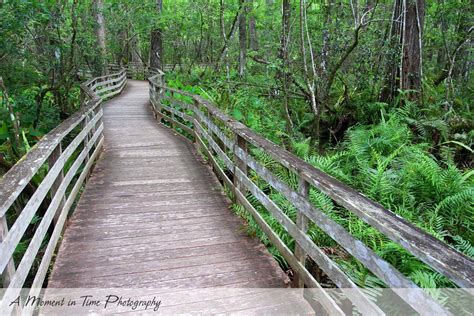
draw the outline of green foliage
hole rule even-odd
[[[448,243],[468,256],[473,257],[473,236],[474,184],[472,171],[459,169],[453,162],[434,155],[429,141],[432,131],[445,128],[447,140],[450,134],[445,125],[422,120],[414,110],[413,105],[406,103],[404,107],[388,112],[383,111],[377,124],[358,124],[347,130],[344,140],[324,155],[318,154],[308,138],[290,138],[290,148],[297,155],[319,169],[335,177],[408,220],[435,237]],[[337,205],[326,195],[312,188],[308,197],[312,204],[323,211],[369,247],[420,286],[436,288],[453,286],[449,281],[418,260],[401,247],[367,224]],[[241,101],[231,102],[223,107],[236,119],[251,126],[248,113],[261,113],[255,119],[262,123],[262,115],[269,115],[264,102],[251,102],[252,98],[243,95]],[[354,259],[334,258],[341,267],[358,285],[366,287],[380,287],[385,285]],[[253,149],[252,153],[256,159],[292,188],[297,188],[297,179],[295,175],[276,162],[267,154],[259,149]],[[251,171],[251,177],[268,196],[295,222],[296,210],[289,202]],[[294,241],[281,226],[252,196],[247,196],[252,204],[290,249],[294,247]],[[336,249],[340,247],[313,223],[307,233],[317,245],[328,249]],[[268,245],[268,240],[250,216],[239,206],[235,206],[248,223],[249,231]],[[260,123],[255,130],[269,138],[274,138],[282,128],[274,124],[263,127]],[[271,250],[283,267],[288,267],[280,255]],[[214,93],[213,100],[220,100],[220,96]],[[286,138],[277,138],[280,144]],[[254,109],[256,104],[263,108]],[[233,97],[242,95],[238,93]]]

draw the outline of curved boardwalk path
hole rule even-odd
[[[105,145],[102,153],[66,229],[47,287],[59,288],[120,287],[178,288],[229,287],[285,287],[289,280],[262,244],[246,235],[239,218],[229,210],[229,204],[217,180],[205,164],[199,160],[190,143],[155,121],[149,107],[147,82],[129,80],[123,94],[104,104]]]

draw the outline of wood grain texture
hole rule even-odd
[[[223,193],[217,180],[207,165],[199,159],[190,143],[156,122],[149,107],[148,94],[148,83],[129,80],[121,95],[104,105],[104,150],[89,180],[73,215],[69,221],[47,286],[56,288],[93,287],[216,287],[220,286],[249,287],[286,287],[290,281],[261,243],[246,235],[241,222],[229,209],[229,203]]]

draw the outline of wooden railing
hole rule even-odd
[[[109,64],[109,69],[112,71],[117,71],[121,69],[126,69],[128,78],[137,79],[146,79],[151,76],[156,75],[158,72],[157,68],[150,67],[141,63],[129,63],[125,65],[120,65],[111,63],[113,64]],[[182,64],[164,64],[162,68],[162,72],[169,72],[174,70],[178,71],[183,71],[184,69],[188,69],[189,66],[186,66]],[[193,65],[193,67],[199,67],[203,68],[211,66],[211,64],[198,63]]]
[[[150,78],[150,99],[156,119],[195,141],[196,146],[205,153],[212,165],[215,173],[227,187],[232,189],[236,201],[245,207],[271,242],[286,260],[296,274],[299,287],[321,288],[320,284],[308,270],[306,258],[311,258],[338,288],[350,289],[344,293],[359,311],[365,314],[381,314],[382,312],[355,284],[327,254],[313,242],[307,233],[309,223],[316,225],[389,287],[397,289],[396,294],[420,314],[440,315],[449,314],[445,308],[434,302],[426,292],[420,289],[408,278],[359,240],[353,237],[347,230],[310,202],[309,197],[310,190],[318,190],[399,245],[438,272],[444,275],[461,288],[474,288],[474,261],[368,198],[249,129],[244,125],[225,114],[204,98],[164,86],[163,72]],[[298,178],[298,188],[293,187],[278,178],[272,171],[257,160],[250,149],[260,149]],[[273,215],[295,241],[295,251],[289,249],[249,201],[251,195],[253,201],[257,200],[267,211]],[[286,198],[297,211],[296,220],[292,220],[253,180],[256,176]],[[341,315],[341,309],[330,296],[320,291],[319,301],[328,312]],[[253,170],[253,176],[249,176],[249,170]]]
[[[5,304],[13,301],[19,294],[26,281],[33,264],[38,265],[34,278],[27,287],[31,288],[29,295],[37,295],[43,285],[52,258],[69,212],[75,201],[86,177],[101,149],[103,142],[103,130],[101,101],[120,93],[126,84],[126,74],[123,70],[115,74],[91,79],[81,85],[81,109],[42,138],[21,160],[8,171],[0,181],[0,270],[5,291],[0,308],[2,313],[9,314],[13,308]],[[22,193],[34,176],[40,174],[45,175],[38,187],[23,206]],[[26,231],[34,230],[21,260],[16,264],[13,259],[14,251],[23,240]],[[47,241],[47,245],[40,256],[39,251]],[[32,220],[39,218],[41,219],[32,226]],[[9,218],[17,218],[11,222]]]
[[[109,70],[112,71],[118,71],[122,69],[125,69],[127,73],[127,77],[129,78],[138,79],[146,79],[151,76],[158,74],[158,70],[155,68],[149,67],[143,64],[139,63],[129,63],[129,64],[121,66],[116,64],[109,64]]]

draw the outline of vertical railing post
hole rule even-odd
[[[116,76],[108,76],[104,78],[103,81],[107,81],[112,79],[116,79]],[[112,87],[115,84],[112,82],[110,82],[106,84],[106,88]],[[110,90],[105,93],[109,93],[113,90]]]
[[[2,285],[3,289],[7,289],[10,285],[13,278],[16,272],[14,262],[12,257],[10,259],[4,270],[5,271],[0,271],[0,276],[2,280]],[[0,244],[3,243],[8,234],[8,226],[6,218],[6,214],[0,218]],[[21,315],[21,311],[22,311],[20,306],[16,305],[13,310],[12,315]],[[21,299],[19,304],[23,304],[23,299]]]
[[[236,153],[239,147],[246,155],[248,152],[248,148],[247,141],[241,136],[236,133],[235,132],[234,156],[234,174],[233,179],[234,189],[240,191],[245,197],[246,191],[245,193],[245,188],[239,180],[237,176],[237,170],[239,170],[245,175],[247,175],[248,171],[247,164],[245,160],[240,159]],[[234,197],[235,201],[237,200],[237,195],[235,191]]]
[[[328,315],[316,296],[316,298],[313,292],[306,289],[304,289],[305,285],[303,278],[300,275],[296,274],[293,283],[294,287],[303,288],[303,295],[304,297],[309,303],[313,308],[317,315]],[[296,224],[299,229],[306,234],[309,227],[309,219],[305,216],[301,210],[297,209],[297,213]],[[307,199],[309,196],[309,192],[310,186],[308,182],[299,175],[298,184],[298,193],[302,196]],[[298,242],[295,242],[295,256],[298,261],[306,268],[306,262],[308,257],[306,252],[302,249]],[[321,281],[319,268],[318,268],[316,279],[319,283]]]
[[[3,288],[8,288],[9,285],[15,273],[15,267],[13,259],[11,258],[8,263],[4,271],[1,271],[1,275]],[[8,227],[6,218],[6,214],[5,216],[0,217],[0,243],[3,243],[8,234]]]
[[[100,110],[100,104],[97,104],[93,110],[91,111],[90,116],[90,121],[92,121],[96,115],[97,115]],[[98,124],[100,124],[100,122],[98,120],[91,128],[90,132],[88,133],[89,137],[90,140],[94,135],[96,131]],[[98,101],[99,103],[102,101]]]
[[[196,128],[196,122],[200,121],[198,120],[198,116],[197,112],[200,111],[200,104],[198,100],[194,99],[193,102],[194,107],[193,110],[194,124],[193,122],[194,137],[194,141],[196,148],[198,152],[202,149],[198,140],[198,132]]]
[[[164,92],[164,90],[161,85],[159,87],[155,86],[156,108],[156,110],[158,117],[158,122],[161,123],[162,116],[161,109],[161,98]]]
[[[121,94],[125,86],[125,84],[127,80],[127,73],[126,69],[124,69],[122,75],[123,76],[124,74],[124,78],[123,78],[121,83],[120,84],[119,94],[120,92]]]
[[[90,120],[90,114],[86,114],[86,118],[85,116],[82,126],[82,129],[85,129],[87,126]],[[89,133],[85,133],[87,134],[84,137],[83,144],[84,148],[86,147],[89,141]],[[84,161],[86,163],[89,161],[90,157],[89,151],[88,153],[87,151],[86,157]],[[93,113],[92,111],[91,113]]]
[[[148,79],[149,85],[149,90],[150,106],[152,110],[155,121],[157,118],[157,117],[154,104],[155,99],[155,86],[152,80],[150,79]]]
[[[64,171],[62,168],[51,187],[50,191],[50,195],[51,199],[53,199],[57,192],[60,186],[64,179]],[[62,145],[60,142],[52,152],[48,159],[48,165],[50,169],[53,167],[62,153]],[[61,197],[61,201],[54,216],[54,223],[56,224],[59,218],[61,211],[64,206],[66,202],[66,199],[64,193]]]
[[[212,123],[213,123],[212,116],[210,111],[209,108],[206,108],[206,112],[207,120]],[[212,156],[217,154],[213,147],[212,147],[210,143],[208,145],[208,150],[210,155],[212,155]],[[211,139],[213,135],[213,133],[210,127],[206,125],[205,129],[206,127],[209,136],[210,136]],[[211,164],[212,169],[215,174],[217,173],[216,166],[215,168],[214,164]],[[204,126],[203,127],[204,129]],[[203,139],[204,141],[204,138]]]
[[[80,91],[80,105],[81,107],[84,106],[85,102],[85,99],[86,97],[84,92],[81,88]]]
[[[174,131],[175,128],[176,130],[177,124],[173,123],[175,122],[176,119],[177,121],[175,114],[172,112],[170,112],[171,123],[171,127]],[[174,99],[174,92],[172,91],[170,91],[171,99]],[[169,106],[172,110],[173,109],[173,105],[171,100]]]
[[[150,80],[150,98],[153,102],[150,104],[152,108],[155,119],[159,122],[157,113],[156,108],[154,104],[156,103],[156,87],[152,80]]]
[[[297,213],[296,224],[299,229],[305,233],[307,232],[308,228],[308,218],[303,214],[301,210],[297,209]],[[305,251],[301,248],[297,241],[295,243],[295,256],[300,263],[304,266],[306,266],[306,261],[307,255]],[[300,176],[299,177],[299,186],[298,191],[301,196],[308,198],[309,194],[309,183]],[[299,275],[295,275],[294,282],[295,287],[304,288],[304,281]]]
[[[210,134],[213,139],[220,149],[225,153],[227,151],[227,147],[218,135],[219,134],[212,132],[214,131],[210,131]],[[219,128],[222,132],[223,134],[225,129]]]

